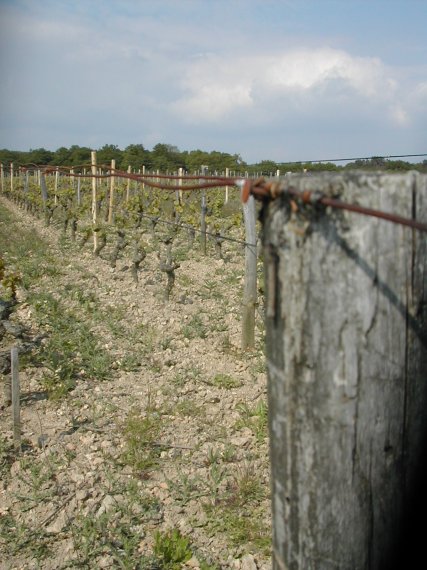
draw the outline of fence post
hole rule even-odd
[[[374,570],[394,568],[395,547],[410,516],[414,500],[420,500],[419,490],[426,496],[425,488],[417,485],[417,474],[421,467],[427,432],[427,281],[425,277],[427,246],[426,235],[385,221],[336,210],[320,209],[302,205],[297,212],[284,195],[264,206],[263,215],[263,238],[266,290],[266,328],[273,521],[273,570]],[[427,221],[427,176],[415,173],[397,174],[354,173],[292,176],[292,187],[299,191],[316,190],[349,202]]]
[[[255,310],[257,299],[257,271],[256,220],[255,203],[254,199],[251,195],[249,199],[243,206],[243,210],[245,230],[245,276],[243,298],[242,333],[242,350],[255,347]]]
[[[227,204],[229,200],[229,186],[226,186],[225,189],[225,204]],[[225,177],[227,178],[230,176],[230,172],[228,167],[226,167],[225,172]]]
[[[13,195],[14,181],[14,164],[12,163],[10,163],[10,190]]]
[[[96,177],[97,173],[96,160],[96,151],[91,151],[91,161],[92,183],[92,217],[93,229],[96,230],[97,220],[97,208],[98,210],[97,201],[97,181]],[[98,232],[93,230],[94,247],[94,251],[96,251],[98,243]]]
[[[115,174],[116,163],[115,159],[111,159],[111,168],[110,187],[109,206],[108,219],[108,223],[112,224],[113,220],[114,199],[115,183],[115,179],[114,172]]]
[[[13,434],[13,436],[15,449],[20,450],[21,448],[21,432],[20,409],[20,393],[19,370],[19,365],[18,348],[14,346],[11,350],[11,381],[12,403]]]
[[[202,190],[201,205],[201,248],[205,256],[207,252],[207,245],[206,224],[206,215],[207,211],[206,198],[206,194],[205,190]]]
[[[57,195],[58,191],[59,177],[59,172],[58,168],[55,172],[54,191],[54,204],[56,205],[58,200]]]
[[[126,204],[129,200],[130,194],[130,178],[127,179],[126,192]],[[132,170],[131,165],[128,165],[127,172],[129,174],[131,174]]]
[[[0,165],[0,176],[1,192],[3,195],[4,191],[4,166],[2,162]]]

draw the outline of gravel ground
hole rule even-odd
[[[14,345],[21,345],[20,367],[23,452],[13,452],[10,408],[2,392],[0,399],[0,545],[2,569],[57,568],[231,568],[247,570],[270,569],[270,510],[268,449],[266,415],[266,378],[263,353],[263,323],[258,314],[255,351],[243,352],[240,348],[241,291],[244,268],[244,251],[236,244],[224,244],[224,259],[215,259],[213,244],[207,256],[202,256],[196,245],[190,251],[184,234],[179,235],[172,250],[180,265],[169,302],[164,300],[166,276],[159,269],[159,254],[164,255],[164,245],[149,231],[143,234],[147,255],[141,266],[138,285],[131,279],[131,247],[126,248],[113,269],[108,259],[114,244],[109,240],[100,257],[94,257],[90,243],[81,249],[54,226],[45,228],[42,222],[1,198],[0,206],[15,212],[14,232],[30,232],[47,244],[37,279],[18,291],[18,304],[3,332],[0,346],[7,351]],[[173,536],[184,545],[185,556],[175,561],[167,558],[165,543]],[[25,262],[7,251],[3,255],[10,266],[22,272]],[[63,346],[55,346],[59,323],[64,327]],[[61,395],[57,388],[71,379],[72,384]],[[66,350],[69,338],[78,345]],[[29,250],[25,261],[38,254]]]

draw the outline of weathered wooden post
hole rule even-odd
[[[395,551],[417,493],[417,472],[421,467],[427,432],[427,255],[426,234],[382,220],[328,208],[294,204],[283,194],[263,207],[263,240],[266,280],[266,323],[273,518],[273,569],[278,570],[376,570],[393,568]],[[292,177],[292,187],[300,191],[315,190],[347,201],[427,222],[427,176],[415,173],[396,175],[355,172]]]
[[[98,208],[97,203],[97,181],[96,177],[97,173],[96,158],[96,151],[91,151],[91,161],[92,183],[92,217],[93,229],[95,229],[97,224],[97,212]],[[98,236],[96,231],[93,231],[94,245],[94,253],[97,249],[98,245]]]
[[[225,202],[223,203],[227,204],[229,200],[229,186],[226,186],[225,189]],[[227,179],[230,175],[230,172],[228,167],[226,167],[225,172],[225,176]]]
[[[129,200],[130,194],[130,178],[127,178],[126,191],[126,204]],[[131,174],[132,170],[131,166],[129,165],[127,169],[127,173],[130,174]]]
[[[242,336],[242,349],[244,350],[255,347],[255,311],[257,300],[257,273],[256,220],[255,203],[254,199],[251,195],[249,199],[243,206],[245,230],[245,275],[243,297]]]
[[[13,195],[14,181],[14,164],[12,163],[10,163],[10,190],[12,195]]]
[[[2,162],[0,165],[0,182],[1,192],[3,195],[4,191],[4,166]]]
[[[20,392],[19,371],[18,348],[14,347],[11,350],[11,384],[12,406],[13,432],[14,445],[15,449],[20,450],[21,448],[21,431],[20,408]]]
[[[115,159],[111,159],[111,166],[110,189],[109,203],[108,218],[108,223],[112,224],[113,220],[114,201],[115,183],[115,179],[114,172],[115,174],[116,163]]]
[[[207,238],[206,217],[207,210],[206,199],[206,194],[205,190],[202,190],[201,205],[201,248],[205,256],[207,252]]]

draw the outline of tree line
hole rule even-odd
[[[427,173],[427,159],[416,164],[401,160],[391,160],[380,157],[352,161],[343,166],[339,166],[331,162],[306,162],[277,162],[270,160],[265,160],[252,164],[246,163],[239,154],[232,154],[216,151],[209,152],[200,150],[181,151],[175,146],[169,144],[157,143],[151,151],[145,148],[143,144],[131,144],[122,150],[117,145],[107,144],[98,149],[75,145],[68,147],[60,147],[55,152],[43,148],[31,149],[27,151],[19,151],[4,149],[0,149],[0,161],[5,167],[13,162],[16,166],[34,164],[40,165],[67,166],[73,167],[90,163],[91,151],[97,150],[97,164],[110,164],[113,158],[116,162],[116,169],[126,170],[129,166],[136,171],[144,165],[147,170],[166,172],[174,172],[181,168],[190,173],[200,171],[202,167],[206,167],[209,173],[224,172],[227,167],[233,172],[268,175],[275,174],[278,169],[282,174],[286,172],[352,169],[362,169],[404,171],[414,169]]]

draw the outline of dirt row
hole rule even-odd
[[[29,249],[25,259],[41,256],[38,278],[18,291],[18,304],[8,321],[22,328],[20,336],[4,332],[2,347],[35,343],[20,365],[23,451],[19,454],[13,450],[10,408],[2,394],[0,402],[1,471],[0,502],[0,547],[3,552],[0,568],[210,568],[270,569],[270,516],[266,397],[262,317],[257,318],[257,346],[253,352],[240,351],[241,290],[244,258],[241,248],[226,243],[225,260],[203,255],[196,248],[188,249],[185,235],[179,236],[172,252],[180,263],[170,301],[164,301],[165,275],[159,269],[162,241],[148,231],[143,236],[148,254],[141,265],[138,285],[132,280],[130,254],[125,249],[115,268],[110,267],[108,246],[99,257],[94,257],[90,242],[82,250],[56,227],[44,227],[43,223],[2,199],[1,206],[13,211],[14,231],[33,232],[46,246],[45,254]],[[26,261],[5,251],[4,256],[12,268],[24,271]],[[60,346],[53,342],[59,326],[65,329]],[[68,351],[67,339],[78,347]],[[49,364],[39,358],[49,352]]]

